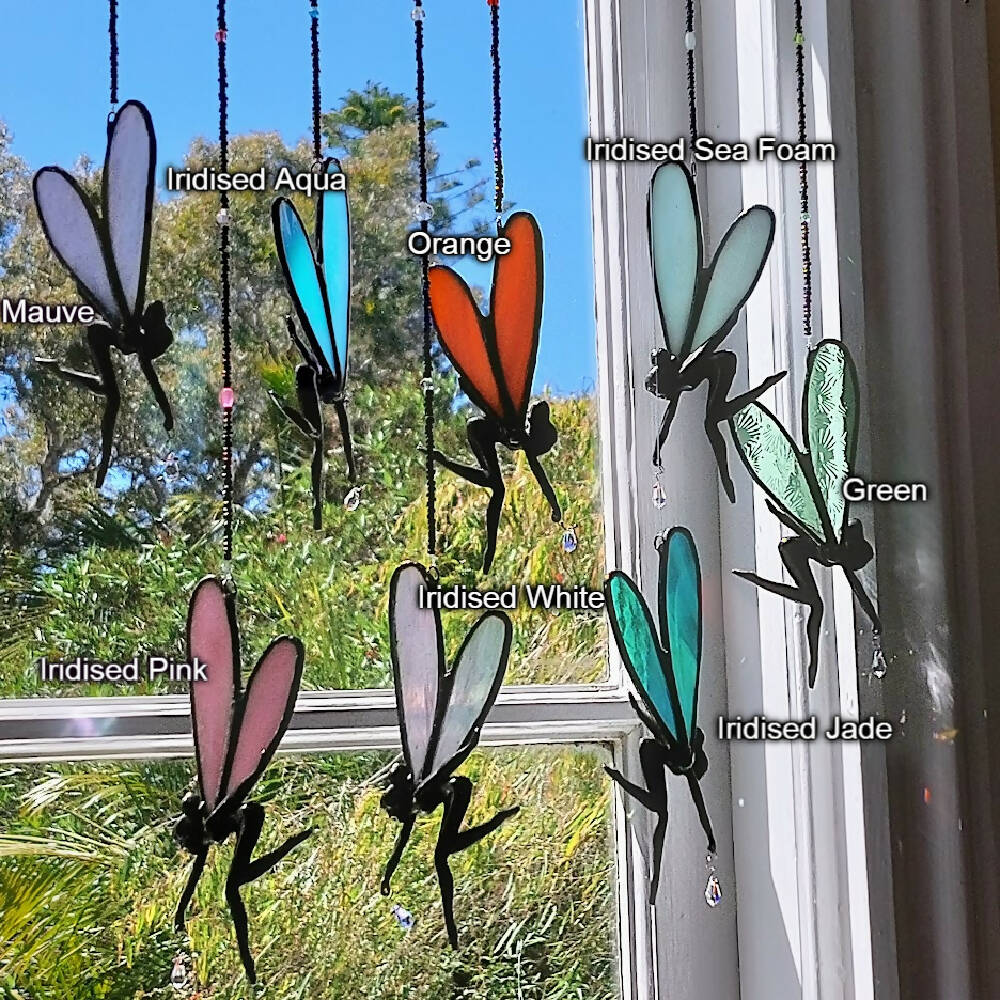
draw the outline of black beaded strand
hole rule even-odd
[[[685,36],[689,130],[690,147],[689,152],[693,171],[697,162],[694,158],[695,147],[699,134],[698,122],[697,101],[696,52],[695,12],[695,0],[686,0],[685,29]]]
[[[487,0],[491,16],[491,56],[493,75],[493,144],[495,175],[495,207],[497,231],[501,230],[504,202],[504,172],[502,148],[501,107],[500,23],[499,16],[500,0]]]
[[[434,393],[432,346],[433,342],[433,328],[429,289],[429,257],[425,254],[420,256],[423,332],[423,372],[421,381],[424,415],[424,439],[426,470],[427,553],[433,565],[436,558],[437,541],[436,530],[436,474],[434,454]],[[428,234],[431,209],[428,200],[429,192],[427,158],[427,135],[425,81],[423,53],[425,12],[422,0],[416,0],[411,13],[415,28],[415,45],[418,147],[419,193],[418,218],[420,231]]]
[[[223,576],[229,578],[232,570],[234,523],[233,474],[233,407],[235,400],[232,381],[231,289],[229,213],[230,204],[228,192],[220,192],[220,210],[217,217],[220,233],[221,330],[222,336],[222,387],[219,398],[222,411],[222,494],[224,513],[223,556]],[[218,45],[219,161],[220,173],[227,174],[229,165],[228,132],[228,80],[226,59],[227,39],[226,0],[218,0],[218,24],[215,37]]]
[[[812,258],[810,232],[810,197],[808,164],[804,161],[799,164],[799,183],[800,235],[803,290],[802,312],[803,334],[811,340],[813,332],[812,317],[813,301],[812,278]],[[795,0],[795,32],[794,39],[796,50],[796,90],[798,141],[803,145],[807,140],[808,123],[806,97],[805,52],[803,0]]]
[[[110,114],[113,115],[117,110],[119,95],[119,48],[117,24],[118,14],[118,0],[109,0],[109,24],[108,29],[110,42],[109,53],[110,83]]]
[[[311,36],[312,76],[312,114],[313,148],[314,159],[318,163],[322,160],[320,64],[319,37],[319,17],[318,0],[310,0]]]

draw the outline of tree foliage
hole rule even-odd
[[[105,491],[106,500],[130,505],[148,521],[156,521],[172,493],[194,489],[215,493],[221,448],[218,433],[219,282],[217,199],[208,193],[184,193],[160,198],[156,204],[148,296],[163,299],[177,340],[156,367],[175,408],[176,428],[168,437],[134,359],[116,358],[123,392],[112,475]],[[371,83],[325,116],[326,131],[348,174],[353,228],[352,385],[392,385],[411,372],[421,341],[420,271],[404,245],[417,205],[416,131],[412,101]],[[90,483],[98,456],[101,401],[39,369],[31,359],[49,355],[81,370],[93,370],[82,330],[65,327],[1,326],[3,373],[0,384],[5,399],[0,437],[0,526],[16,549],[63,540],[57,511],[77,512],[91,502]],[[239,502],[267,500],[278,486],[278,448],[292,465],[303,457],[303,445],[294,431],[275,422],[266,388],[291,387],[296,357],[283,322],[291,308],[278,267],[269,213],[274,191],[234,193],[231,200],[234,365],[237,375],[235,482]],[[24,164],[7,153],[7,132],[0,128],[0,180],[7,180],[0,208],[1,296],[44,302],[73,302],[78,298],[71,279],[49,251],[27,191],[30,179]],[[230,140],[232,170],[309,171],[313,155],[305,142],[289,148],[275,133],[253,133]],[[457,214],[477,205],[480,186],[471,163],[434,181],[435,225],[450,229]],[[200,138],[192,143],[181,167],[194,170],[217,163],[217,146]],[[98,191],[101,171],[82,159],[74,170],[86,190]],[[314,206],[304,195],[294,198],[308,228],[313,224]],[[439,159],[431,142],[430,165],[435,170]],[[331,497],[336,497],[336,477],[330,477]]]

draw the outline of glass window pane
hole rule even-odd
[[[389,682],[383,625],[388,577],[395,563],[424,553],[420,267],[405,245],[415,206],[414,31],[407,4],[374,0],[321,17],[326,140],[350,176],[354,251],[350,409],[364,499],[354,512],[342,504],[349,485],[336,413],[327,406],[324,529],[311,529],[309,443],[272,405],[268,389],[295,405],[295,353],[284,323],[291,306],[277,262],[269,212],[281,166],[309,173],[311,92],[307,21],[257,2],[231,10],[232,170],[267,172],[267,189],[233,194],[236,490],[240,503],[235,560],[243,632],[250,649],[261,649],[274,631],[300,634],[306,645],[305,688],[366,688]],[[198,0],[178,0],[168,24],[144,9],[121,14],[122,50],[131,83],[150,108],[158,134],[158,196],[149,279],[149,299],[163,299],[177,341],[155,364],[175,410],[176,428],[168,435],[135,363],[115,363],[123,394],[111,471],[100,494],[93,487],[102,399],[39,369],[32,359],[45,354],[78,371],[94,369],[81,327],[4,326],[0,403],[0,697],[73,694],[140,694],[177,690],[164,683],[104,687],[40,681],[37,659],[122,661],[157,653],[179,657],[187,598],[200,575],[219,570],[219,330],[216,195],[165,190],[166,170],[212,167],[215,150],[200,138],[216,132],[214,50],[179,85],[175,67],[133,55],[150,35],[163,39],[163,52],[187,50],[190,32],[213,30]],[[535,213],[545,238],[544,314],[533,397],[550,396],[561,441],[543,460],[580,545],[570,554],[523,456],[500,449],[508,486],[495,566],[485,579],[481,573],[487,491],[438,469],[440,562],[445,582],[499,589],[530,583],[598,587],[603,566],[594,387],[596,360],[589,171],[580,149],[587,124],[582,0],[544,3],[505,2],[502,13],[504,145],[507,209]],[[494,229],[489,5],[439,0],[425,19],[427,95],[433,106],[431,184],[437,233],[492,233]],[[17,14],[17,36],[46,38],[55,75],[46,91],[9,87],[0,130],[0,159],[13,191],[27,192],[33,171],[51,162],[69,168],[84,153],[91,164],[85,185],[95,192],[105,146],[106,76],[79,71],[81,45],[100,52],[107,43],[107,20],[79,16],[68,0]],[[530,611],[522,590],[509,682],[594,681],[605,674],[600,613]],[[28,197],[15,197],[0,218],[0,297],[76,303],[78,291],[48,248]],[[472,461],[464,430],[469,406],[443,358],[439,380],[437,446],[463,463]],[[494,263],[444,257],[476,288],[488,293]],[[74,93],[74,115],[54,130],[51,117],[57,93]],[[315,200],[295,194],[311,236]],[[283,72],[260,74],[263,63]]]
[[[521,813],[453,863],[461,950],[454,954],[447,946],[431,856],[440,814],[421,820],[387,897],[379,893],[379,879],[398,827],[379,810],[379,791],[363,782],[390,758],[382,754],[341,755],[275,762],[258,790],[269,814],[260,850],[268,850],[305,825],[316,827],[313,836],[276,870],[245,891],[259,976],[274,1000],[448,996],[519,1000],[580,996],[601,1000],[618,996],[608,784],[595,752],[534,750],[476,753],[462,770],[476,781],[470,822],[482,822],[500,808],[520,804]],[[181,943],[171,930],[172,915],[189,863],[172,841],[170,817],[190,782],[191,764],[185,762],[9,767],[0,776],[0,935],[0,981],[29,995],[61,1000],[166,996],[173,961]],[[187,920],[201,995],[216,1000],[243,997],[245,988],[223,895],[230,847],[216,848]],[[395,903],[411,912],[416,922],[407,934],[392,913]]]

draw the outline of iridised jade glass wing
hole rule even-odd
[[[675,529],[670,533],[667,544],[665,579],[661,581],[661,603],[665,602],[665,613],[671,667],[678,699],[685,722],[686,735],[690,739],[696,726],[698,685],[700,668],[702,615],[701,610],[700,573],[697,552],[691,535],[684,529]]]
[[[754,478],[768,494],[773,502],[819,541],[825,540],[822,520],[811,492],[796,446],[780,423],[766,408],[757,403],[751,403],[738,412],[732,419],[733,436],[742,458]]]
[[[844,482],[850,474],[855,455],[859,422],[857,375],[852,362],[843,345],[834,341],[824,341],[810,355],[804,418],[808,447],[820,494],[828,512],[834,536],[838,539],[842,536],[848,505],[843,493]]]
[[[670,734],[676,738],[682,732],[676,721],[673,701],[664,672],[664,665],[651,614],[642,596],[630,578],[622,573],[616,572],[610,575],[607,585],[608,605],[616,640],[631,677],[648,707],[653,710]]]

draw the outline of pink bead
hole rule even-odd
[[[227,31],[222,30],[218,30],[215,34],[215,39],[217,43],[225,42],[227,39]]]
[[[235,401],[235,393],[232,387],[224,387],[220,390],[219,397],[219,402],[221,407],[228,410],[233,408]]]

